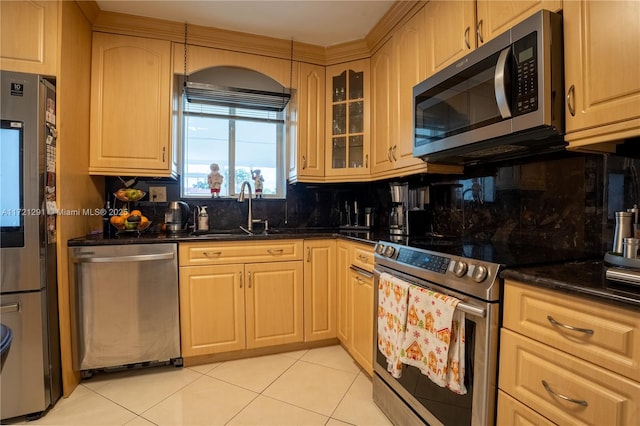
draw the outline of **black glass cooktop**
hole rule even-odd
[[[547,246],[533,246],[512,242],[480,241],[466,241],[450,238],[441,238],[421,237],[419,238],[407,238],[402,243],[412,247],[489,262],[501,264],[505,267],[511,267],[553,263],[577,260],[602,258],[601,254],[590,252],[586,250],[573,249],[569,250]]]

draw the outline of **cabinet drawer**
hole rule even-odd
[[[192,266],[218,264],[283,261],[302,260],[303,246],[302,240],[280,240],[274,241],[229,242],[181,243],[179,247],[179,258],[180,266]]]
[[[501,338],[499,387],[511,396],[557,424],[624,425],[634,424],[640,415],[638,395],[640,395],[640,384],[604,369],[538,342],[502,328]],[[558,394],[584,403],[573,402],[563,399]]]
[[[505,286],[504,327],[616,372],[640,382],[640,313],[553,291],[536,288],[507,280]],[[572,330],[562,325],[583,329],[584,331]]]
[[[502,391],[498,391],[498,403],[496,424],[499,426],[528,426],[532,425],[543,426],[551,426],[555,424],[550,421]]]
[[[355,245],[352,247],[351,260],[351,264],[359,267],[368,271],[373,271],[374,261],[374,248],[369,246],[361,245]]]

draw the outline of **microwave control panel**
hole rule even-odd
[[[538,91],[537,48],[536,44],[537,36],[537,32],[534,32],[513,43],[513,52],[515,67],[515,76],[516,87],[514,107],[514,115],[522,115],[534,111],[538,109]]]

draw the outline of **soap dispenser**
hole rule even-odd
[[[201,206],[199,210],[198,221],[198,231],[208,231],[209,227],[209,218],[207,212],[207,206]]]

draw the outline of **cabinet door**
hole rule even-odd
[[[522,425],[553,426],[554,424],[526,406],[502,391],[498,390],[498,401],[496,423],[498,425],[509,425],[518,426]]]
[[[540,10],[545,9],[553,11],[558,11],[562,9],[562,0],[512,0],[508,1],[482,0],[477,0],[477,13],[476,34],[478,47],[506,31],[519,22]]]
[[[92,54],[91,122],[90,141],[90,173],[104,175],[163,176],[172,175],[172,151],[170,146],[171,100],[172,91],[171,56],[171,42],[167,41],[94,32]]]
[[[0,70],[39,74],[52,76],[56,75],[58,43],[58,2],[48,1],[0,1]]]
[[[425,6],[427,52],[430,53],[427,62],[427,74],[430,76],[476,48],[475,35],[475,0],[464,0],[462,1],[430,1]]]
[[[372,358],[373,360],[373,336],[374,310],[373,277],[364,275],[355,271],[351,271],[350,274],[352,305],[352,342],[351,353],[353,357],[365,370],[370,375],[372,375],[373,369]]]
[[[403,169],[410,166],[420,166],[426,169],[426,165],[421,159],[413,157],[414,128],[413,87],[425,79],[427,71],[427,49],[425,37],[426,30],[425,25],[425,10],[423,8],[394,35],[395,72],[397,85],[394,90],[398,97],[398,106],[394,108],[396,125],[394,141],[391,147],[391,155],[395,169]]]
[[[182,356],[186,357],[245,349],[245,323],[243,269],[243,265],[221,265],[214,266],[180,267],[180,321]]]
[[[294,151],[296,156],[291,160],[295,167],[295,171],[289,175],[295,175],[297,181],[307,181],[311,178],[324,178],[325,150],[325,139],[324,135],[325,129],[325,67],[301,63],[299,70],[297,117],[297,133],[296,131],[297,141]]]
[[[304,242],[305,257],[304,266],[304,315],[305,341],[311,341],[335,338],[337,334],[336,292],[337,288],[336,277],[336,242],[334,238],[330,240],[310,240]]]
[[[301,261],[286,262],[256,263],[245,265],[246,282],[245,295],[247,344],[248,349],[303,341],[303,266]]]
[[[607,142],[612,140],[640,135],[640,60],[640,37],[638,33],[640,26],[640,1],[565,1],[563,19],[564,28],[565,86],[567,105],[565,110],[567,139],[573,146],[583,145],[583,141],[587,143]]]
[[[350,346],[351,328],[351,287],[349,267],[350,261],[349,244],[343,241],[337,241],[336,268],[337,295],[338,323],[337,336],[342,343],[346,346]]]
[[[637,423],[640,408],[638,398],[640,394],[640,384],[610,371],[579,359],[568,353],[560,351],[511,331],[503,328],[501,332],[499,388],[554,423],[562,425],[577,424],[604,425],[629,425]]]
[[[392,148],[396,142],[394,125],[397,114],[397,103],[398,97],[397,84],[394,84],[397,76],[393,72],[394,63],[393,52],[393,41],[389,40],[371,57],[371,83],[372,87],[371,98],[372,129],[371,136],[371,168],[372,174],[380,174],[393,168]]]
[[[325,171],[326,177],[368,177],[370,168],[369,163],[369,59],[327,67],[326,72],[326,137],[327,141]]]

